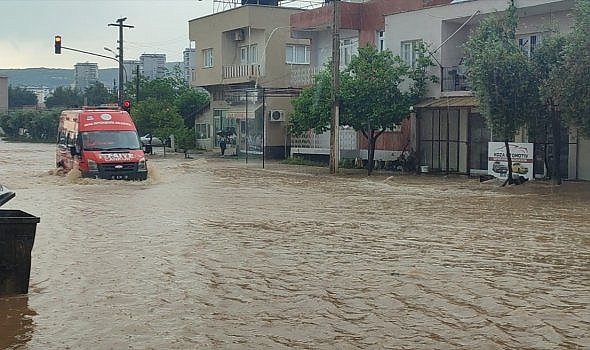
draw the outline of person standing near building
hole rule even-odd
[[[222,137],[219,143],[219,145],[221,150],[221,154],[223,157],[226,149],[226,142],[225,137]]]

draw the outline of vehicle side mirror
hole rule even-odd
[[[79,153],[76,146],[70,146],[69,148],[70,150],[70,154],[73,156],[79,155]]]

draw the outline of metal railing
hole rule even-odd
[[[290,73],[290,83],[292,87],[304,87],[312,85],[314,81],[314,77],[320,72],[321,68],[319,67],[312,67],[306,66],[304,67],[292,67]]]
[[[260,75],[260,64],[246,64],[244,65],[235,65],[223,66],[223,79],[247,78],[256,77]]]
[[[450,67],[441,67],[441,91],[469,91],[470,89],[467,83],[466,77],[463,71],[463,67],[457,66]]]

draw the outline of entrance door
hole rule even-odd
[[[488,163],[488,143],[490,140],[490,132],[482,116],[478,113],[470,113],[469,116],[469,165],[471,173],[487,173]]]

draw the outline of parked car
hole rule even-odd
[[[514,173],[523,174],[527,174],[529,169],[520,163],[513,163],[512,166],[512,170]]]
[[[497,161],[493,163],[492,169],[493,171],[500,174],[504,174],[508,172],[508,166],[505,164]]]
[[[140,140],[143,145],[162,146],[164,145],[163,141],[157,137],[153,136],[149,133],[145,135],[141,137],[140,136]]]

